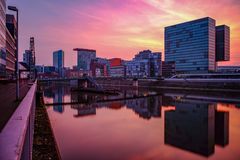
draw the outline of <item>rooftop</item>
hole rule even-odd
[[[96,52],[96,50],[90,49],[76,48],[72,49],[75,51],[85,51],[92,52]]]

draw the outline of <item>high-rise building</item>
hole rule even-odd
[[[77,48],[73,50],[76,51],[77,51],[77,66],[79,70],[88,71],[90,71],[90,65],[92,60],[96,59],[96,50],[88,49]]]
[[[1,24],[0,31],[0,38],[1,36],[0,45],[0,79],[2,78],[6,78],[6,24],[5,26],[6,20],[6,0],[1,0],[0,3],[0,12],[1,10],[0,19],[0,26]]]
[[[29,50],[25,50],[25,52],[23,54],[23,61],[26,65],[27,63],[28,69],[30,72],[30,66],[32,66],[33,62],[33,56],[31,51]]]
[[[16,54],[16,43],[17,31],[16,20],[14,16],[15,15],[11,15],[7,14],[6,17],[6,28],[7,26],[6,33],[6,74],[7,78],[13,78],[15,73]]]
[[[220,25],[222,26],[217,26],[216,29],[216,61],[229,61],[230,59],[230,29],[229,27],[225,25]]]
[[[57,70],[57,71],[62,78],[64,75],[64,52],[63,50],[59,50],[54,52],[53,53],[53,65]]]
[[[199,19],[192,21],[179,24],[171,26],[165,28],[165,62],[175,62],[176,73],[201,73],[214,72],[216,68],[215,51],[215,23],[216,23],[214,19],[208,17]]]

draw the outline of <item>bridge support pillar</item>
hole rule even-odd
[[[139,80],[135,78],[134,80],[133,78],[133,86],[134,88],[138,88],[139,84],[138,81]]]
[[[83,84],[84,89],[85,88],[88,88],[88,81],[86,79]]]

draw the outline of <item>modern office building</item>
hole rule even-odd
[[[15,15],[11,15],[7,14],[6,17],[6,28],[7,26],[6,33],[6,78],[10,78],[10,79],[14,77],[15,76],[15,72],[16,54],[16,43],[17,31],[16,20],[14,16]]]
[[[167,27],[165,27],[165,62],[175,62],[176,73],[201,73],[214,72],[216,68],[215,51],[215,43],[216,39],[215,34],[215,20],[211,18],[207,17],[205,18],[199,19],[192,21],[179,24]]]
[[[113,59],[109,59],[110,65],[110,67],[120,66],[123,65],[123,60],[120,58],[111,58]]]
[[[105,63],[101,63],[103,62],[96,60],[98,59],[93,59],[90,64],[90,69],[93,77],[104,77],[108,76],[107,65]]]
[[[92,60],[96,59],[96,50],[89,49],[75,48],[74,51],[77,51],[77,66],[79,70],[88,71],[90,71],[90,65]]]
[[[169,78],[176,74],[175,69],[175,62],[169,62],[163,61],[162,64],[162,76],[168,78]]]
[[[56,69],[59,74],[59,76],[63,77],[64,75],[64,52],[63,50],[60,50],[53,52],[53,65]]]
[[[28,65],[29,70],[30,68],[30,66],[32,66],[34,60],[33,59],[33,55],[31,51],[29,50],[25,50],[25,52],[23,54],[23,62]]]
[[[109,75],[112,77],[125,77],[126,75],[126,66],[124,65],[120,65],[118,66],[114,66],[110,67],[110,71]]]
[[[126,68],[126,76],[129,77],[157,77],[162,75],[162,71],[161,66],[162,68],[161,61],[161,52],[158,52],[154,53],[149,50],[146,50],[139,52],[132,61],[129,61],[125,62]]]
[[[1,10],[0,19],[0,27],[1,25],[0,30],[0,79],[5,79],[6,77],[6,24],[5,26],[6,20],[6,0],[1,0],[0,3],[0,12]]]
[[[229,27],[225,25],[220,25],[222,26],[217,26],[216,29],[216,61],[229,61],[230,59],[230,29]]]

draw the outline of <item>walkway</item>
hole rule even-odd
[[[4,83],[0,81],[0,133],[9,119],[14,112],[17,107],[19,103],[15,101],[16,95],[16,84],[14,83]],[[21,81],[20,84],[20,99],[23,99],[28,91],[29,89],[29,85],[28,87],[27,81]]]

